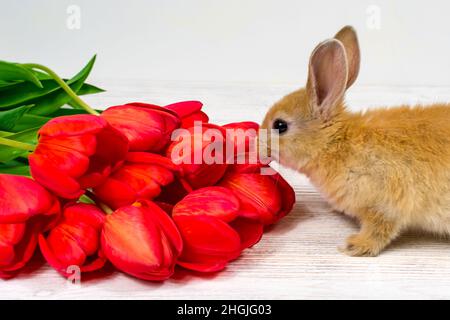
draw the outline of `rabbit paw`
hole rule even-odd
[[[360,256],[373,257],[378,255],[380,251],[380,247],[379,243],[375,240],[367,237],[361,234],[354,234],[347,238],[346,244],[344,248],[340,248],[340,251],[350,256]]]

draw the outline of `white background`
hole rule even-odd
[[[347,0],[335,1],[327,0],[147,0],[109,1],[103,0],[0,0],[0,59],[22,62],[40,62],[56,69],[66,77],[74,73],[95,53],[99,54],[97,64],[90,79],[107,79],[111,78],[190,81],[290,83],[304,84],[309,53],[319,41],[331,36],[343,25],[350,24],[358,29],[362,50],[362,69],[357,85],[396,85],[419,86],[450,85],[450,2],[443,0],[413,1]],[[71,29],[66,26],[70,15],[66,11],[71,4],[80,8],[80,29]]]
[[[67,77],[78,71],[94,53],[98,53],[98,61],[88,81],[109,90],[105,93],[85,97],[93,107],[104,107],[132,101],[142,101],[161,104],[197,98],[205,103],[205,111],[219,124],[244,120],[260,121],[269,106],[284,94],[304,84],[309,53],[318,42],[333,35],[342,25],[353,24],[359,32],[362,51],[362,67],[359,80],[349,93],[348,101],[352,109],[358,110],[367,106],[424,103],[450,100],[450,1],[413,1],[343,0],[339,1],[189,0],[127,0],[117,1],[95,0],[0,0],[0,59],[44,63]],[[450,257],[448,253],[448,241],[412,235],[403,236],[377,258],[351,258],[337,252],[346,237],[358,229],[355,223],[334,212],[303,177],[284,171],[283,174],[294,187],[298,200],[292,213],[268,231],[260,243],[231,264],[221,273],[203,277],[183,271],[164,283],[148,283],[114,272],[97,281],[84,279],[80,288],[72,286],[47,265],[32,264],[18,278],[0,283],[0,298],[147,298],[272,299],[329,298],[334,299],[353,298],[450,298]],[[80,29],[67,28],[69,5],[76,5],[81,11]]]

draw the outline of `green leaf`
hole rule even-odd
[[[25,176],[31,177],[29,166],[24,164],[10,165],[4,164],[0,164],[0,173],[5,174],[11,174]]]
[[[8,85],[9,90],[2,90],[0,98],[0,109],[10,109],[25,104],[36,104],[35,100],[58,90],[62,90],[58,84],[53,79],[41,80],[42,88],[37,88],[28,82],[22,82],[10,87]],[[95,55],[83,69],[67,82],[68,85],[71,85],[84,77],[83,83],[89,73],[90,72],[95,61]]]
[[[42,88],[42,84],[34,73],[30,70],[24,67],[19,64],[3,61],[0,60],[0,80],[5,81],[13,81],[22,80],[27,81],[40,88]]]
[[[71,100],[71,97],[61,88],[54,92],[31,102],[35,105],[29,111],[30,114],[43,115],[47,115],[53,113]],[[95,62],[95,55],[82,70],[70,80],[66,83],[71,83],[70,86],[73,91],[78,92],[82,87],[89,74],[92,69]],[[73,81],[74,78],[77,81]],[[96,90],[91,88],[90,90]]]
[[[20,132],[4,136],[6,138],[22,142],[33,144],[37,144],[37,133],[40,127],[34,127],[36,128],[31,128]],[[27,151],[5,146],[0,147],[0,162],[7,162],[12,160],[18,157],[25,157],[28,155],[28,151]]]
[[[89,84],[85,83],[83,85],[77,93],[79,96],[82,95],[93,94],[98,93],[105,92],[105,90]],[[74,100],[70,100],[67,104],[73,108],[76,109],[83,109],[84,111],[84,108],[75,101]]]
[[[48,80],[52,79],[51,76],[44,72],[39,70],[32,69],[32,71],[36,76],[39,80]],[[65,78],[64,80],[66,80]]]
[[[10,131],[14,132],[18,132],[23,131],[27,129],[32,128],[39,126],[40,127],[42,126],[50,120],[51,120],[51,117],[47,117],[25,113],[16,123],[15,125]]]
[[[77,94],[80,95],[86,95],[100,93],[105,92],[105,90],[103,89],[87,83],[84,83],[78,91]]]
[[[0,103],[0,109],[10,109],[15,107],[19,105],[28,104],[34,99],[42,97],[46,95],[59,89],[61,87],[53,80],[41,80],[42,88],[37,88],[33,85],[27,82],[23,82],[10,86],[2,88],[6,90],[1,90]]]
[[[22,106],[18,108],[13,109],[0,112],[0,130],[7,131],[11,130],[22,116],[33,106],[31,105],[25,105],[27,106]]]
[[[74,109],[62,108],[49,115],[48,116],[52,118],[60,116],[72,115],[79,114],[87,114],[87,112],[83,109]],[[96,109],[96,111],[100,113],[104,111]]]
[[[21,83],[24,81],[6,81],[0,80],[0,91],[4,90],[9,89],[9,87],[13,86],[19,83]]]
[[[95,202],[87,196],[86,195],[82,195],[79,199],[80,202],[88,204],[95,204]]]

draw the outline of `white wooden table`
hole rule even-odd
[[[173,278],[163,283],[144,282],[117,272],[109,272],[102,278],[82,278],[81,285],[77,286],[69,283],[48,266],[35,261],[17,278],[0,282],[0,298],[77,299],[202,299],[306,299],[381,298],[450,298],[450,242],[428,236],[404,235],[377,258],[350,258],[338,252],[337,246],[342,245],[346,236],[358,229],[355,222],[333,211],[303,176],[283,169],[283,174],[296,190],[297,202],[292,213],[265,233],[263,239],[220,273],[201,276],[180,269]],[[194,99],[203,101],[212,121],[221,124],[232,121],[251,120],[259,122],[270,105],[284,94],[296,88],[296,84],[258,84],[236,83],[231,84],[154,82],[138,80],[90,81],[105,88],[108,92],[85,99],[96,107],[104,107],[135,101],[165,104],[181,100]],[[375,105],[443,101],[450,101],[450,88],[412,88],[354,87],[348,97],[349,106],[354,110]]]

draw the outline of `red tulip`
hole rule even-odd
[[[45,124],[39,131],[39,142],[34,152],[29,157],[31,173],[35,180],[61,197],[74,200],[84,193],[85,189],[97,186],[117,167],[123,162],[128,148],[127,139],[118,131],[110,126],[103,118],[92,115],[74,115],[54,118]]]
[[[180,120],[177,114],[173,111],[156,105],[141,103],[132,103],[123,105],[111,107],[105,110],[100,116],[107,120],[112,126],[120,131],[128,138],[130,145],[130,151],[142,151],[157,152],[162,150],[170,141],[171,135],[173,130],[179,127]]]
[[[48,263],[59,272],[66,277],[72,274],[68,271],[68,267],[73,266],[78,266],[81,272],[87,272],[97,270],[103,267],[106,259],[98,255],[100,244],[100,233],[102,229],[105,218],[104,213],[94,205],[81,203],[73,203],[67,205],[63,211],[63,218],[58,225],[51,230],[45,239],[44,234],[39,235],[39,243],[41,251]]]
[[[256,146],[259,127],[258,123],[252,122],[238,122],[236,123],[230,123],[223,126],[227,132],[227,138],[231,140],[234,146],[234,153],[236,156],[242,153],[256,152]]]
[[[201,111],[202,107],[202,103],[198,101],[184,101],[165,106],[164,107],[177,113],[181,120],[181,128],[188,128],[193,127],[195,122],[198,121],[206,123],[209,121],[207,114]]]
[[[251,246],[258,242],[262,235],[263,226],[260,222],[239,217],[240,213],[240,205],[239,200],[231,190],[217,186],[202,188],[192,192],[183,199],[173,208],[172,215],[183,237],[184,249],[178,263],[182,266],[189,269],[206,272],[217,271],[224,268],[229,261],[236,258],[242,250]]]
[[[215,186],[207,187],[196,190],[190,193],[174,206],[172,216],[174,217],[184,215],[192,215],[196,216],[201,215],[206,215],[213,216],[227,222],[234,220],[239,215],[239,201],[232,191],[223,187]]]
[[[240,201],[241,216],[259,221],[266,225],[274,223],[290,212],[295,201],[295,193],[291,186],[284,180],[280,174],[276,173],[272,175],[262,175],[257,171],[230,172],[221,180],[220,185],[233,191]],[[258,167],[245,166],[246,169],[258,169]]]
[[[38,233],[48,230],[55,222],[59,215],[59,204],[58,200],[36,182],[26,177],[2,174],[0,174],[0,277],[7,278],[12,276],[30,260],[36,248]]]
[[[115,209],[123,206],[130,205],[139,199],[152,199],[158,196],[161,192],[161,188],[173,182],[175,175],[180,173],[179,167],[173,164],[171,160],[160,155],[143,152],[131,152],[127,155],[125,164],[115,171],[107,178],[105,182],[93,189],[98,199]]]
[[[241,244],[239,234],[225,222],[220,219],[213,216],[205,215],[175,215],[174,220],[183,239],[184,246],[183,251],[178,261],[179,266],[189,269],[204,272],[211,272],[218,271],[224,268],[229,261],[238,257],[241,251]]]
[[[182,250],[183,243],[179,233],[173,221],[164,211],[151,201],[145,200],[141,200],[133,205],[120,208],[113,213],[107,216],[101,236],[102,252],[115,267],[124,272],[144,280],[164,280],[168,278],[173,274],[176,261]]]
[[[241,250],[251,247],[260,241],[262,237],[264,229],[264,225],[260,222],[256,220],[252,219],[242,218],[244,217],[239,217],[232,221],[229,225],[239,234],[240,238],[241,246]]]
[[[191,127],[183,132],[176,141],[172,142],[166,151],[166,156],[170,158],[182,168],[184,178],[190,186],[194,189],[213,185],[223,177],[227,167],[225,156],[225,132],[223,128],[212,124],[204,124],[199,128]]]

